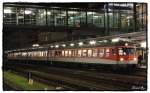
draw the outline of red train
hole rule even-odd
[[[64,62],[71,63],[81,63],[90,64],[105,65],[122,66],[132,66],[137,65],[138,62],[136,52],[136,48],[134,44],[130,42],[125,41],[111,42],[102,41],[98,43],[99,42],[94,41],[90,41],[90,44],[86,42],[73,43],[65,44],[66,43],[57,44],[49,45],[46,47],[39,47],[22,49],[14,51],[9,51],[7,56],[8,60],[33,60],[38,61],[36,60],[43,62],[41,61],[54,62],[62,62],[62,65]]]

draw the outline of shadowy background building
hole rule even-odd
[[[134,32],[147,31],[147,4],[145,3],[132,3],[128,2],[120,3],[115,2],[111,3],[104,3],[100,2],[96,3],[16,3],[10,3],[8,2],[3,4],[3,38],[4,50],[14,49],[19,48],[31,46],[35,43],[38,44],[47,44],[53,42],[66,41],[71,40],[82,39],[91,37],[104,36],[119,34],[128,33]]]

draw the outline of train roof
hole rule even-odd
[[[26,50],[30,51],[43,50],[51,49],[53,50],[64,49],[69,49],[80,48],[84,48],[99,47],[112,47],[121,46],[125,46],[127,44],[129,46],[134,46],[135,44],[136,43],[131,43],[133,42],[118,40],[120,41],[115,40],[117,41],[113,42],[109,40],[105,40],[97,41],[92,40],[88,42],[85,41],[67,42],[66,43],[64,42],[51,44],[49,45],[40,46],[25,48],[14,50],[6,51],[9,52],[16,52],[20,51],[24,52],[22,51],[28,51]],[[73,44],[75,45],[70,45]]]

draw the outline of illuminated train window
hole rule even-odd
[[[78,50],[78,57],[81,57],[82,50]]]
[[[104,55],[104,49],[100,49],[99,52],[99,57],[103,57]]]
[[[82,52],[82,56],[85,57],[87,56],[87,50],[83,50]]]
[[[98,51],[97,49],[93,49],[93,57],[97,57]]]
[[[106,52],[106,57],[109,57],[110,51],[107,47]]]
[[[55,51],[53,49],[52,52],[52,57],[56,56],[54,55]]]
[[[27,54],[28,53],[24,52],[23,51],[22,56],[27,56]]]
[[[43,51],[40,52],[40,57],[44,56],[43,55]]]
[[[71,57],[71,53],[72,54],[70,49],[68,52],[68,56]]]
[[[92,50],[90,50],[92,49],[88,50],[88,57],[91,57],[92,55]]]
[[[62,51],[62,56],[65,56],[65,51]]]
[[[68,51],[65,51],[65,55],[67,58],[68,54]]]

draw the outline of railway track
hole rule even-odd
[[[62,86],[66,86],[67,87],[63,89],[72,90],[107,90],[132,90],[132,87],[135,86],[141,86],[145,88],[146,90],[146,79],[144,77],[130,76],[117,74],[103,73],[97,73],[93,72],[85,71],[70,69],[61,68],[51,67],[44,67],[40,66],[40,68],[36,66],[29,65],[27,66],[27,65],[23,67],[28,67],[29,68],[24,68],[20,69],[20,71],[24,71],[22,70],[24,69],[28,70],[26,72],[32,71],[32,74],[37,78],[38,76],[39,80],[41,78],[43,78],[43,80],[51,81],[57,81],[57,84],[62,84]],[[68,87],[73,86],[70,88]],[[51,80],[50,79],[51,76]]]
[[[73,79],[68,78],[63,76],[57,75],[46,73],[36,71],[26,70],[20,69],[13,69],[13,73],[14,71],[15,70],[15,74],[16,72],[19,76],[20,75],[27,77],[27,73],[30,71],[31,74],[32,72],[32,79],[34,79],[34,80],[42,82],[48,84],[52,85],[52,82],[55,83],[55,87],[56,85],[62,88],[62,90],[98,90],[100,89],[105,90],[107,89],[108,91],[108,88],[105,88],[101,86],[102,87],[95,85],[97,84],[92,84],[87,82]]]
[[[59,68],[67,68],[71,70],[71,69],[77,71],[78,70],[87,71],[85,72],[89,71],[87,72],[101,73],[108,73],[113,74],[111,73],[115,74],[124,75],[132,76],[143,77],[147,77],[147,70],[146,69],[142,69],[138,68],[133,70],[134,71],[128,71],[130,72],[126,71],[119,70],[115,71],[112,71],[112,69],[101,67],[103,68],[91,68],[85,67],[87,68],[83,67],[85,68],[72,68],[68,67],[70,68],[66,67],[59,66],[55,66],[47,65],[49,66],[44,65],[40,65],[30,64],[22,64],[24,63],[18,64],[19,63],[15,64],[12,65],[23,65],[24,67],[24,65],[32,68],[33,67],[41,67],[39,68],[43,67],[46,68],[44,67],[48,68],[52,67]]]

